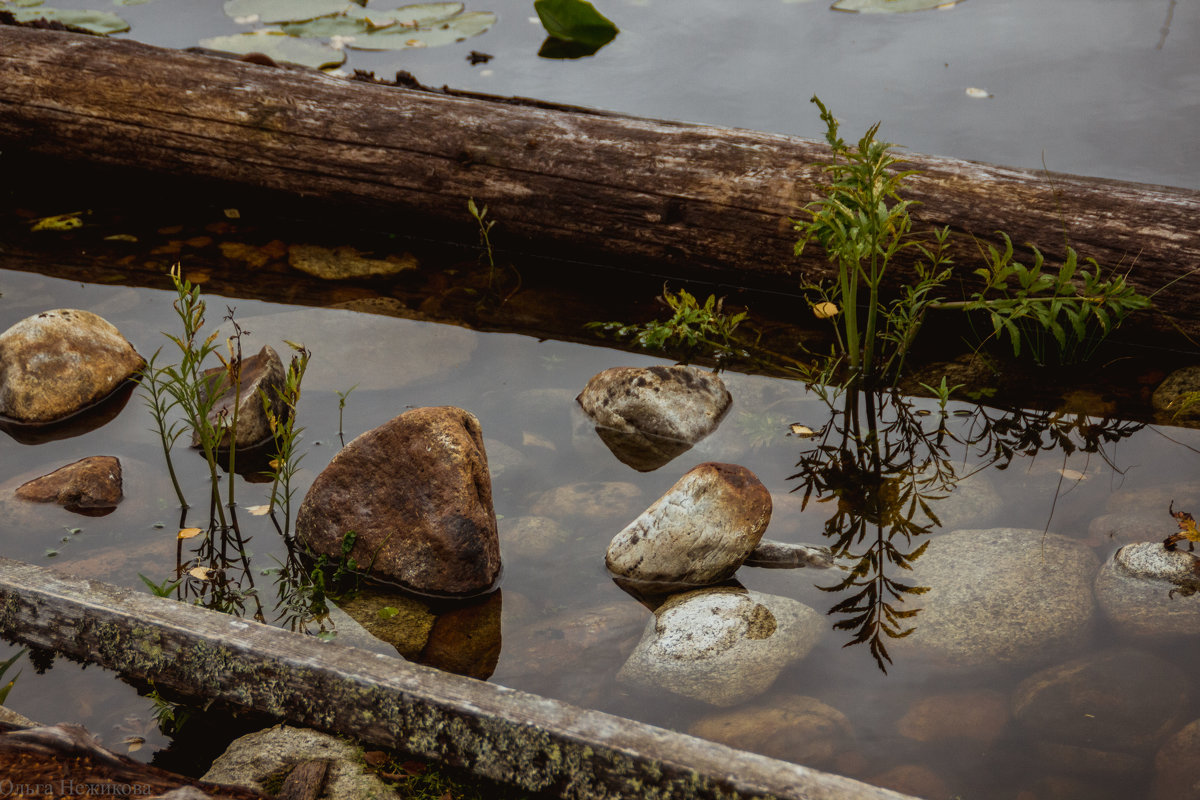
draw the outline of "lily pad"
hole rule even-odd
[[[12,6],[20,8],[27,8],[36,7],[42,5],[43,0],[0,0],[0,8],[7,6]]]
[[[350,37],[365,34],[371,29],[368,20],[340,15],[322,17],[304,22],[283,24],[280,29],[289,36],[305,38],[327,38],[335,36]]]
[[[860,13],[905,13],[953,6],[964,0],[839,0],[832,5],[832,9],[842,11]]]
[[[257,31],[246,33],[202,39],[199,44],[204,47],[237,54],[262,53],[276,61],[296,64],[320,69],[339,66],[346,60],[344,52],[322,44],[289,36],[279,31]]]
[[[484,33],[496,22],[497,16],[490,12],[469,12],[457,15],[430,28],[412,28],[396,26],[380,29],[358,37],[353,41],[347,43],[347,47],[360,50],[398,50],[402,49],[439,46],[456,42]]]
[[[93,10],[68,10],[44,7],[36,8],[15,8],[12,12],[16,21],[23,23],[42,19],[53,22],[58,22],[71,28],[83,30],[100,35],[124,32],[130,30],[130,24],[118,15],[110,12]]]
[[[349,0],[226,0],[223,7],[227,16],[236,19],[252,19],[265,24],[292,22],[302,22],[320,17],[341,13],[354,3]]]
[[[372,26],[379,27],[400,24],[410,28],[432,27],[437,23],[449,20],[464,11],[464,4],[460,2],[439,2],[409,5],[389,10],[353,5],[345,12],[346,16],[369,21]]]
[[[151,0],[112,0],[113,4],[119,6],[128,6],[145,4],[153,1]]]
[[[598,49],[612,40],[620,32],[615,24],[598,12],[593,5],[585,0],[535,0],[534,6],[540,20],[547,33],[553,38],[591,48]]]

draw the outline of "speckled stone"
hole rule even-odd
[[[650,691],[661,689],[723,707],[747,700],[767,690],[785,666],[805,657],[821,636],[826,626],[823,617],[811,608],[788,598],[728,587],[696,590],[670,597],[655,612],[654,618],[648,622],[641,640],[618,674],[618,681]]]
[[[607,548],[606,565],[615,575],[645,586],[704,586],[725,580],[735,572],[759,543],[771,517],[771,494],[751,471],[741,466],[708,462],[691,469],[660,498],[614,537]]]
[[[1180,549],[1169,551],[1159,541],[1137,543],[1124,546],[1105,562],[1095,583],[1095,594],[1099,607],[1116,628],[1126,634],[1150,637],[1192,636],[1200,633],[1200,582],[1200,575],[1196,571],[1198,560],[1193,554]]]
[[[917,586],[929,587],[927,594],[912,597],[905,605],[922,611],[909,621],[916,631],[891,646],[909,655],[922,654],[942,665],[962,668],[1001,665],[1030,665],[1053,659],[1057,653],[1068,652],[1086,641],[1095,610],[1091,588],[1099,563],[1094,553],[1083,543],[1039,530],[1001,528],[984,530],[962,530],[934,537],[906,579]]]
[[[0,414],[22,423],[42,424],[64,419],[102,400],[135,375],[145,362],[115,327],[94,313],[75,309],[56,309],[37,314],[16,323],[0,335]]]
[[[689,366],[656,366],[647,368],[619,367],[607,369],[592,377],[576,399],[582,409],[595,424],[597,432],[618,459],[641,472],[656,469],[687,450],[715,429],[729,409],[732,399],[721,378],[715,373]]]

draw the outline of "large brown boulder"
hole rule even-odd
[[[344,536],[352,531],[357,535],[349,557],[376,577],[421,593],[464,596],[484,592],[494,585],[500,573],[500,554],[489,472],[479,422],[472,414],[456,407],[415,408],[358,437],[345,446],[315,480],[297,514],[297,532],[301,541],[316,553],[340,559]]]
[[[131,378],[146,362],[112,324],[90,312],[73,309],[56,309],[37,314],[20,321],[0,335],[0,414],[22,423],[43,424],[64,419],[102,400]]]

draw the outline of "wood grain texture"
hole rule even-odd
[[[464,767],[489,778],[570,798],[662,800],[673,798],[823,800],[905,800],[904,796],[801,766],[771,759],[618,717],[344,646],[95,581],[74,578],[21,562],[0,557],[0,630],[7,637],[100,665],[198,700],[213,699],[271,714],[296,724],[348,735],[357,741],[400,750]]]
[[[508,235],[532,252],[562,254],[652,268],[674,276],[796,288],[802,272],[815,279],[829,270],[817,250],[794,259],[791,218],[818,195],[824,144],[788,136],[630,117],[457,93],[423,91],[342,79],[303,69],[275,67],[76,34],[0,26],[0,148],[273,190],[366,209],[421,226],[433,221],[467,228],[466,198],[488,204]],[[967,265],[978,260],[976,237],[991,239],[1002,229],[1017,243],[1037,242],[1051,260],[1063,257],[1064,236],[1082,255],[1094,257],[1107,269],[1130,270],[1132,282],[1145,293],[1170,285],[1155,301],[1189,330],[1200,330],[1200,312],[1191,301],[1200,283],[1200,192],[1047,173],[911,154],[907,166],[923,171],[909,183],[919,227],[948,225],[954,232],[956,260]]]

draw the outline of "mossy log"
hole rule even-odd
[[[80,578],[0,557],[0,631],[5,637],[97,664],[200,702],[212,700],[273,715],[296,724],[347,735],[359,741],[443,761],[492,779],[569,798],[651,800],[703,798],[714,800],[906,800],[903,795],[793,764],[755,755],[659,728],[342,645],[330,643],[191,605]]]
[[[526,101],[347,80],[304,69],[280,67],[76,34],[0,25],[0,148],[95,164],[112,165],[309,197],[410,223],[397,226],[424,233],[432,222],[471,236],[467,197],[489,205],[510,248],[625,264],[670,276],[796,290],[800,273],[819,279],[830,267],[815,247],[798,261],[793,255],[794,233],[789,219],[819,195],[825,144],[788,136],[631,117]],[[1169,285],[1155,302],[1189,331],[1200,331],[1200,271],[1200,192],[1056,174],[912,154],[906,166],[921,171],[908,185],[919,225],[951,227],[957,262],[978,262],[977,237],[993,240],[1002,229],[1017,243],[1035,242],[1052,258],[1061,258],[1065,241],[1106,268],[1130,272],[1132,283],[1146,294]]]

